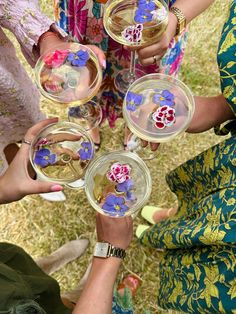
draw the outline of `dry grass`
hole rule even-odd
[[[89,205],[83,191],[64,190],[68,201],[61,203],[52,203],[43,201],[39,196],[27,197],[19,202],[7,205],[1,207],[0,237],[1,241],[8,241],[18,244],[27,250],[31,255],[36,256],[44,255],[54,250],[67,241],[77,238],[89,238],[90,246],[85,255],[79,260],[69,264],[54,275],[63,290],[71,289],[79,280],[86,268],[91,255],[96,238],[95,234],[94,221],[95,212]],[[216,61],[216,55],[217,45],[224,19],[223,13],[228,3],[228,0],[217,0],[213,6],[192,23],[188,46],[181,74],[182,80],[198,95],[213,95],[219,92],[219,82]],[[153,181],[153,189],[149,204],[169,207],[176,201],[165,183],[165,175],[168,171],[220,140],[210,131],[200,135],[184,135],[173,142],[161,146],[158,157],[148,164],[152,173]],[[153,313],[168,313],[157,308],[156,301],[156,296],[158,288],[158,253],[153,250],[140,246],[134,239],[124,264],[120,272],[120,277],[131,271],[142,277],[143,283],[135,300],[136,314],[142,314],[144,308],[148,309]],[[110,130],[106,124],[102,130],[103,136],[102,151],[121,148],[122,136],[121,121],[115,130]],[[48,114],[55,114],[52,108],[47,106],[45,99],[42,103],[43,110]],[[48,13],[48,1],[41,0],[42,8]],[[144,223],[138,216],[135,220],[135,226],[139,223]],[[27,70],[32,74],[31,70],[27,65]],[[112,135],[112,145],[109,139]]]

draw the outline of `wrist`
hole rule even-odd
[[[171,12],[169,12],[169,20],[166,32],[169,37],[170,42],[172,38],[175,37],[176,34],[178,21],[176,16]]]
[[[121,265],[123,260],[119,258],[113,257],[106,258],[102,258],[94,256],[92,264],[99,269],[103,270],[105,269],[109,270],[110,269],[116,269],[118,270],[120,266]]]

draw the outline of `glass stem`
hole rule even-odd
[[[135,51],[131,51],[130,62],[130,82],[132,83],[136,80],[135,73],[135,59],[136,61],[135,55]]]

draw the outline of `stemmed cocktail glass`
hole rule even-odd
[[[101,107],[96,103],[90,100],[98,93],[102,80],[102,72],[97,58],[94,52],[89,48],[80,44],[71,42],[59,45],[55,50],[49,51],[44,55],[39,58],[35,68],[35,75],[36,83],[42,95],[51,100],[52,100],[56,107],[64,107],[66,108],[72,105],[77,105],[69,109],[68,119],[74,122],[76,117],[76,122],[83,126],[86,130],[90,130],[97,126],[101,121],[102,111]]]
[[[168,7],[165,0],[109,0],[106,4],[104,10],[104,19],[103,17],[104,26],[108,34],[112,39],[121,44],[131,48],[138,49],[157,42],[167,27],[168,19]],[[128,89],[129,85],[133,83],[138,78],[145,74],[141,71],[135,68],[135,51],[131,50],[131,56],[130,69],[124,69],[118,73],[115,79],[115,85],[120,92],[125,93]]]
[[[133,134],[130,137],[127,144],[128,150],[135,151],[144,159],[152,159],[156,156],[146,148],[142,148],[140,144],[140,139],[153,143],[162,143],[172,140],[181,133],[185,131],[191,121],[194,111],[195,105],[193,96],[189,88],[182,82],[176,78],[162,74],[149,74],[135,81],[129,88],[124,99],[123,110],[123,117],[128,127]]]

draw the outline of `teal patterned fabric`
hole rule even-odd
[[[177,214],[173,217],[155,225],[143,233],[141,239],[141,243],[157,248],[163,248],[164,252],[160,264],[160,286],[158,298],[158,305],[165,309],[173,309],[187,313],[201,314],[206,313],[212,314],[224,313],[228,314],[236,313],[236,135],[232,136],[223,142],[205,151],[201,154],[185,163],[169,173],[166,178],[170,188],[177,196],[179,205]],[[222,92],[232,110],[236,114],[236,95],[235,82],[236,70],[235,66],[236,40],[236,1],[231,1],[229,16],[224,26],[218,52],[218,59],[221,78],[221,84]],[[235,134],[235,120],[231,124],[231,130]]]
[[[229,17],[228,22],[224,25],[221,38],[219,45],[217,57],[219,68],[222,94],[223,94],[235,115],[236,115],[236,49],[235,45],[236,31],[236,14],[235,1],[232,2],[231,8],[229,12]],[[236,128],[236,121],[232,121],[220,129],[219,127],[215,129],[216,134],[223,135],[227,134],[231,131],[234,135]]]
[[[132,295],[130,289],[126,288],[125,287],[124,294],[122,297],[115,289],[113,296],[112,310],[112,314],[133,314]]]

